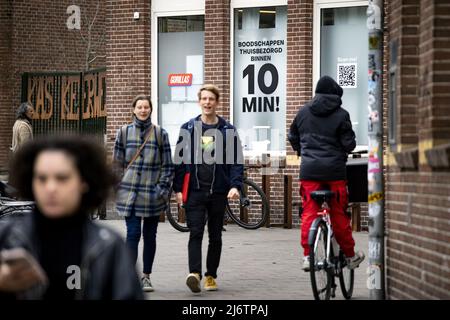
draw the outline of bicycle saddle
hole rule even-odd
[[[310,193],[312,199],[313,199],[320,202],[321,203],[325,201],[328,201],[335,196],[335,192],[328,190],[317,190],[319,191],[314,191]]]

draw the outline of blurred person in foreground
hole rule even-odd
[[[103,148],[83,137],[66,136],[41,138],[26,144],[15,154],[10,167],[10,184],[18,190],[21,198],[35,201],[35,211],[19,220],[12,220],[0,223],[0,299],[59,299],[63,300],[94,299],[142,299],[142,291],[129,251],[120,236],[111,230],[90,220],[89,214],[105,201],[114,183],[114,178],[106,162],[106,154]],[[6,260],[10,252],[22,248],[25,255]]]

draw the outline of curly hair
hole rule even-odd
[[[87,192],[83,194],[79,210],[87,214],[100,206],[103,202],[107,200],[112,187],[116,183],[116,179],[107,160],[105,148],[98,143],[92,137],[68,135],[56,136],[39,137],[31,142],[27,142],[13,157],[10,164],[9,182],[13,187],[17,189],[18,194],[21,198],[34,201],[35,199],[32,188],[32,184],[35,162],[39,154],[45,151],[62,151],[74,159],[75,166],[79,173],[82,179],[89,187]]]
[[[16,119],[28,119],[26,115],[27,112],[29,108],[32,108],[32,105],[28,102],[24,102],[17,108],[16,113]]]

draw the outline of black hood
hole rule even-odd
[[[312,101],[310,103],[310,112],[316,116],[322,117],[326,117],[337,110],[341,106],[342,102],[341,98],[337,95],[331,94],[316,94]]]
[[[341,98],[343,94],[343,90],[342,88],[334,79],[329,76],[326,76],[326,75],[321,77],[317,83],[315,93],[317,94],[321,93],[322,94],[332,94],[337,95]]]

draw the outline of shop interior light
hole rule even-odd
[[[260,13],[269,14],[276,14],[276,11],[261,10],[260,9]]]

